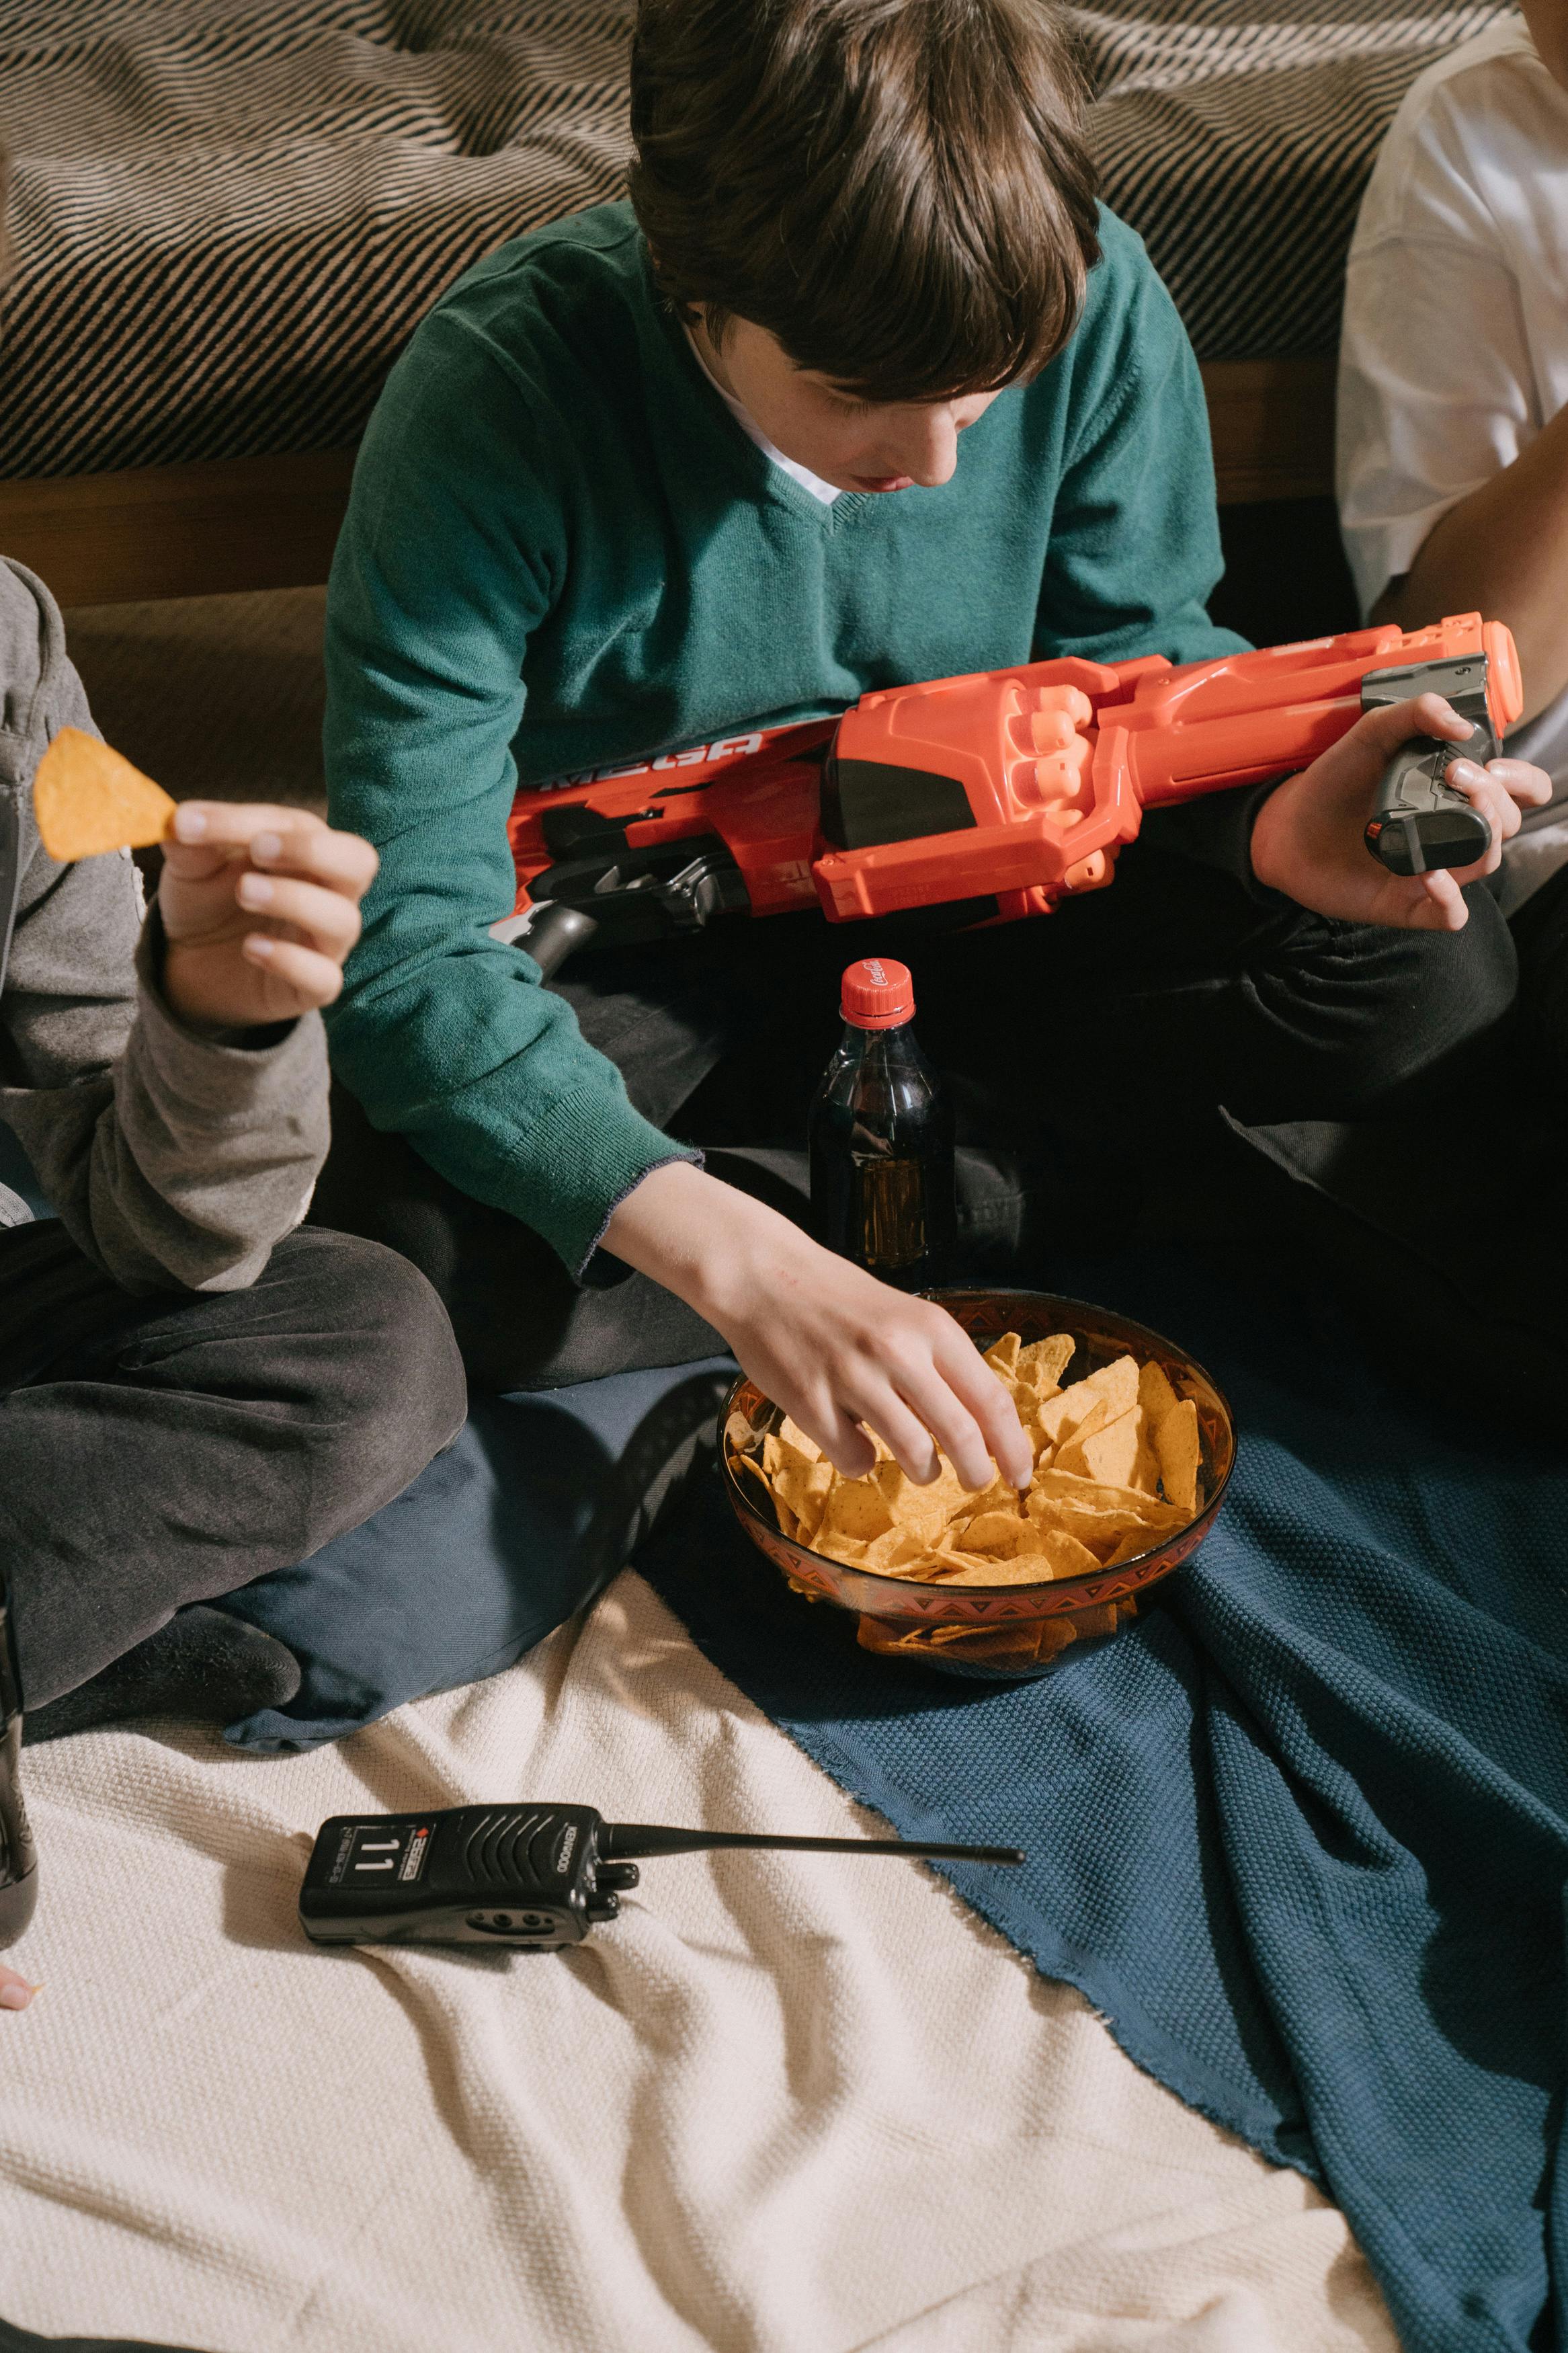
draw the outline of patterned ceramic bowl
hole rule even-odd
[[[724,1416],[721,1457],[730,1502],[752,1541],[779,1567],[797,1592],[858,1614],[859,1643],[872,1651],[958,1674],[993,1680],[1038,1675],[1075,1641],[1110,1637],[1136,1614],[1136,1596],[1170,1573],[1199,1546],[1220,1508],[1236,1458],[1236,1431],[1229,1404],[1204,1369],[1173,1344],[1138,1323],[1079,1301],[1026,1290],[954,1290],[935,1294],[984,1350],[1006,1331],[1017,1331],[1026,1344],[1057,1331],[1069,1332],[1078,1343],[1070,1377],[1078,1379],[1127,1353],[1161,1364],[1178,1396],[1194,1399],[1199,1427],[1201,1512],[1189,1525],[1144,1553],[1112,1568],[1034,1584],[988,1587],[919,1581],[848,1567],[784,1535],[763,1483],[737,1468],[737,1455],[760,1454],[763,1439],[784,1418],[754,1384],[742,1378],[731,1394]]]

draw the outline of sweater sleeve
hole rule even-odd
[[[449,1182],[537,1229],[574,1272],[584,1267],[615,1207],[653,1166],[684,1153],[632,1108],[618,1071],[582,1038],[569,1005],[544,988],[530,957],[489,937],[489,925],[512,910],[516,883],[506,826],[518,778],[511,746],[523,713],[526,643],[549,617],[568,557],[567,496],[547,407],[480,332],[437,311],[392,376],[363,446],[328,597],[326,759],[331,820],[368,837],[382,859],[342,997],[327,1017],[334,1063],[377,1127],[402,1133]]]
[[[8,765],[18,832],[17,911],[0,1006],[0,1117],[14,1128],[49,1200],[80,1249],[130,1292],[240,1289],[257,1279],[275,1242],[302,1218],[327,1144],[326,1052],[319,1016],[230,1046],[188,1030],[166,1008],[159,989],[157,915],[143,923],[139,877],[128,853],[113,853],[61,866],[42,848],[31,813],[31,772],[47,742],[65,724],[92,730],[86,695],[65,654],[59,615],[39,583],[12,565],[0,576],[1,667],[15,729],[0,729],[0,769]]]
[[[1073,345],[1072,429],[1057,501],[1036,628],[1036,659],[1074,655],[1108,663],[1158,652],[1178,665],[1246,649],[1246,639],[1211,622],[1205,606],[1224,570],[1205,396],[1195,356],[1170,296],[1131,230],[1102,215],[1105,275]],[[1252,823],[1268,788],[1247,787],[1149,813],[1143,836],[1167,852],[1221,869],[1257,896],[1268,897],[1252,876],[1249,848]]]
[[[310,1014],[254,1046],[195,1035],[176,1019],[163,1001],[155,974],[161,938],[155,908],[147,919],[136,956],[134,1017],[120,1057],[107,1067],[56,1074],[57,1083],[0,1089],[0,1112],[16,1130],[46,1195],[83,1251],[127,1291],[142,1293],[173,1288],[217,1292],[246,1288],[264,1271],[272,1247],[304,1217],[328,1141],[326,1058],[320,1016]]]

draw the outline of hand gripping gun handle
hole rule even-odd
[[[1472,725],[1469,740],[1457,743],[1420,735],[1403,745],[1385,769],[1365,833],[1367,846],[1391,871],[1403,876],[1469,866],[1487,854],[1492,841],[1489,825],[1470,802],[1446,781],[1449,765],[1462,757],[1482,765],[1500,754],[1502,731],[1490,706],[1496,701],[1504,728],[1518,717],[1522,702],[1512,641],[1507,631],[1490,623],[1483,628],[1483,651],[1468,657],[1370,672],[1362,683],[1363,711],[1391,705],[1425,691],[1438,692]]]

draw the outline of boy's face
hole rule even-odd
[[[868,404],[837,389],[827,376],[798,367],[773,335],[751,322],[732,317],[719,345],[701,324],[692,332],[703,359],[717,381],[742,405],[777,450],[845,491],[889,493],[914,487],[938,487],[952,478],[957,463],[957,435],[984,413],[996,395],[985,392],[940,403]]]
[[[1568,0],[1521,0],[1521,7],[1538,53],[1552,78],[1563,87],[1568,90]]]

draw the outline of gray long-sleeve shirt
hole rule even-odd
[[[49,1200],[79,1247],[129,1291],[242,1289],[258,1277],[274,1244],[302,1218],[329,1140],[324,1034],[317,1013],[240,1044],[199,1035],[175,1018],[158,990],[156,914],[144,924],[139,873],[124,852],[61,866],[42,848],[32,815],[31,783],[39,756],[61,726],[93,730],[83,686],[66,656],[62,618],[43,584],[20,565],[0,558],[0,1118],[16,1129]],[[16,1222],[23,1206],[0,1185],[0,1225]]]

